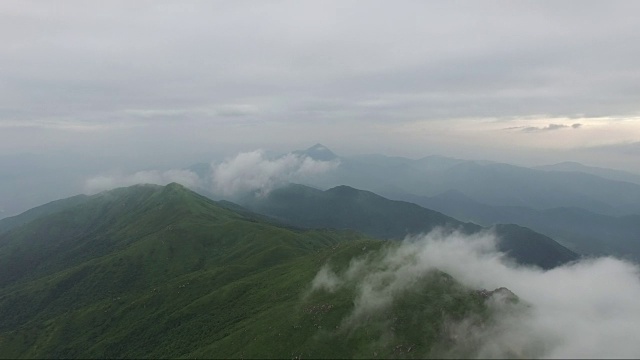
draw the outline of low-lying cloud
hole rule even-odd
[[[190,188],[194,188],[201,185],[201,180],[196,173],[189,170],[175,169],[164,171],[155,170],[145,171],[139,171],[132,174],[102,175],[90,178],[85,183],[85,192],[91,194],[110,189],[138,184],[150,184],[165,185],[174,182],[176,182]]]
[[[313,176],[335,169],[339,164],[339,160],[325,161],[315,160],[308,156],[289,153],[278,158],[272,159],[267,158],[262,150],[241,153],[223,163],[212,166],[212,186],[214,192],[226,196],[231,196],[242,192],[256,191],[260,195],[265,195],[276,187],[291,182],[303,182]]]
[[[182,169],[160,170],[149,170],[126,174],[121,173],[95,176],[85,180],[84,191],[90,194],[114,188],[146,183],[150,184],[165,185],[172,182],[176,182],[192,189],[209,189],[215,196],[227,197],[250,192],[256,192],[259,197],[267,194],[273,189],[291,182],[304,182],[319,174],[335,169],[341,163],[338,159],[327,161],[317,160],[304,154],[289,153],[276,158],[268,158],[262,150],[238,153],[235,157],[219,163],[211,163],[210,170],[204,169],[205,173]]]
[[[472,350],[474,355],[481,358],[518,356],[532,358],[640,358],[640,343],[637,339],[640,310],[640,270],[637,265],[610,257],[583,260],[545,271],[532,267],[518,266],[496,250],[496,236],[490,232],[467,235],[435,231],[427,235],[405,239],[400,246],[388,248],[381,258],[364,257],[353,260],[345,273],[337,274],[327,267],[321,270],[313,281],[312,288],[333,291],[349,282],[357,281],[357,293],[353,312],[348,320],[353,321],[390,304],[393,299],[436,268],[445,272],[472,289],[492,289],[506,287],[522,300],[517,303],[494,301],[488,305],[496,310],[496,317],[492,323],[481,329],[470,319],[451,324],[448,331],[456,334],[456,346],[443,356],[456,356],[457,349]]]

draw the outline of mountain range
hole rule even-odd
[[[352,231],[326,230],[305,230],[275,225],[245,211],[246,215],[230,210],[230,203],[220,204],[175,184],[164,186],[139,185],[47,205],[34,219],[5,231],[0,237],[0,348],[2,357],[46,358],[95,357],[122,358],[227,357],[424,357],[447,353],[456,343],[445,324],[474,315],[477,322],[489,321],[492,313],[485,303],[494,293],[464,287],[447,274],[434,270],[419,278],[413,287],[361,321],[352,322],[358,282],[333,291],[312,288],[314,279],[329,262],[338,271],[347,267],[353,258],[380,256],[398,243],[372,239]]]
[[[318,160],[331,156],[341,162],[335,170],[315,177],[306,184],[323,189],[344,185],[385,195],[392,194],[410,194],[420,196],[435,196],[451,190],[458,191],[473,200],[483,204],[494,206],[522,206],[539,210],[561,207],[575,207],[606,215],[616,216],[640,214],[640,184],[624,181],[614,180],[587,172],[571,171],[552,171],[485,161],[464,160],[439,156],[429,156],[418,159],[412,159],[379,155],[367,155],[339,157],[320,144],[298,153],[312,157],[317,156],[318,148],[325,149]],[[617,174],[614,170],[600,169],[601,173],[607,172]]]
[[[482,328],[494,323],[497,306],[516,306],[508,311],[529,311],[509,289],[473,289],[436,267],[411,279],[411,286],[395,289],[380,307],[362,310],[363,288],[374,292],[395,281],[390,277],[370,289],[365,286],[371,275],[388,270],[387,255],[437,229],[450,239],[478,234],[495,234],[497,249],[517,264],[542,272],[579,260],[582,255],[616,255],[636,262],[640,257],[640,187],[633,174],[567,162],[533,169],[498,163],[431,156],[416,160],[378,155],[340,156],[321,144],[292,154],[338,165],[306,179],[304,184],[288,184],[225,196],[213,192],[210,164],[195,164],[188,169],[199,174],[205,187],[190,190],[174,182],[166,186],[145,184],[119,188],[92,195],[78,195],[51,202],[0,220],[0,357],[94,358],[255,357],[299,358],[392,357],[476,357],[474,344],[462,346],[452,324]]]
[[[484,226],[491,226],[499,224],[517,224],[550,237],[576,252],[587,255],[614,255],[636,261],[640,261],[640,208],[638,175],[622,171],[587,166],[569,162],[533,168],[528,168],[486,161],[464,160],[434,155],[415,160],[399,157],[390,157],[381,155],[339,156],[321,144],[299,153],[314,157],[318,146],[332,158],[341,162],[334,171],[314,177],[306,184],[321,189],[327,189],[341,184],[375,192],[389,199],[411,202],[463,221],[468,221]]]
[[[376,238],[401,240],[408,236],[428,233],[438,227],[443,228],[458,229],[466,233],[474,233],[483,230],[481,226],[471,223],[464,223],[441,213],[407,202],[390,200],[371,192],[356,189],[346,186],[340,186],[324,191],[301,185],[294,184],[271,191],[267,196],[247,196],[239,202],[252,211],[269,216],[289,224],[311,228],[330,228],[355,230]],[[535,265],[548,269],[577,259],[577,255],[548,237],[514,224],[497,224],[492,228],[500,240],[498,244],[499,250],[506,253],[521,264]]]
[[[575,162],[562,162],[557,164],[538,166],[533,168],[536,169],[548,171],[577,172],[591,174],[607,179],[640,184],[640,175],[625,171],[598,167],[588,166]]]
[[[456,191],[449,191],[432,197],[420,196],[405,194],[394,194],[389,197],[405,200],[432,209],[436,210],[465,221],[469,221],[486,226],[490,226],[500,223],[512,223],[527,227],[546,235],[575,251],[582,254],[593,255],[613,255],[636,261],[640,261],[640,215],[609,216],[574,207],[564,207],[541,210],[515,206],[492,206],[480,203]]]

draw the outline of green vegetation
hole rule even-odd
[[[54,201],[48,203],[34,208],[24,212],[18,215],[6,218],[0,220],[0,234],[4,233],[29,222],[39,217],[57,212],[86,201],[89,197],[85,195],[77,195],[72,197]]]
[[[445,328],[446,322],[474,314],[481,319],[489,317],[481,295],[456,283],[450,276],[436,272],[425,275],[419,283],[368,317],[354,321],[352,316],[358,289],[358,281],[349,283],[333,292],[311,289],[312,280],[327,262],[338,272],[346,270],[351,259],[368,254],[378,254],[394,244],[368,238],[349,231],[311,230],[305,231],[281,227],[229,210],[176,184],[164,187],[145,185],[119,189],[95,195],[83,202],[37,219],[0,236],[0,357],[42,358],[79,357],[137,358],[322,357],[424,357],[449,344]]]

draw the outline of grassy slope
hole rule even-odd
[[[311,281],[322,265],[331,260],[338,268],[345,267],[353,256],[380,248],[384,242],[363,238],[353,233],[333,231],[298,231],[279,227],[234,213],[175,184],[164,186],[135,186],[100,194],[74,207],[43,217],[0,236],[0,357],[279,357],[319,357],[424,356],[443,335],[441,331],[445,317],[459,317],[469,312],[484,313],[483,303],[476,293],[460,286],[443,274],[434,273],[405,297],[362,325],[346,328],[341,325],[353,307],[355,284],[336,293],[318,292],[306,297]],[[395,324],[390,334],[388,324]]]
[[[6,218],[0,220],[0,234],[7,232],[31,221],[39,217],[57,212],[86,201],[89,197],[85,195],[77,195],[72,197],[53,201],[26,211],[18,215]]]

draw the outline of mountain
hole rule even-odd
[[[629,257],[637,261],[640,260],[640,215],[610,216],[595,213],[578,208],[568,208],[568,207],[538,210],[525,207],[505,206],[492,206],[481,203],[467,197],[462,193],[454,191],[449,191],[433,197],[427,197],[395,193],[392,197],[415,203],[444,213],[455,218],[488,226],[500,223],[513,223],[525,226],[558,240],[564,245],[580,253],[591,255],[614,255],[620,257]]]
[[[478,202],[493,206],[522,206],[540,210],[561,207],[575,207],[606,215],[616,216],[640,214],[640,184],[630,182],[613,180],[589,173],[572,171],[550,171],[523,167],[495,162],[464,160],[439,156],[428,156],[417,160],[405,158],[380,155],[361,155],[355,156],[338,157],[340,164],[335,170],[316,176],[306,183],[311,186],[326,189],[341,185],[347,185],[352,187],[377,193],[401,193],[422,196],[435,196],[447,191],[457,191]]]
[[[625,171],[612,169],[589,166],[574,162],[564,162],[560,163],[533,167],[536,169],[547,171],[576,172],[578,172],[595,175],[600,177],[612,180],[627,182],[638,184],[640,184],[640,174],[637,174]]]
[[[338,156],[329,149],[323,145],[318,143],[311,147],[305,150],[294,151],[293,153],[297,155],[307,156],[315,160],[324,161],[330,161],[338,158]]]
[[[0,234],[1,234],[21,225],[25,224],[39,217],[50,214],[81,203],[87,200],[89,197],[85,195],[77,195],[75,196],[50,202],[46,204],[39,206],[17,215],[8,218],[0,219]]]
[[[297,230],[273,225],[249,214],[243,215],[176,184],[164,186],[140,185],[112,190],[88,197],[85,201],[39,217],[0,235],[0,355],[9,358],[144,358],[319,357],[334,358],[357,357],[426,357],[455,345],[455,335],[448,333],[451,322],[471,318],[481,326],[484,321],[491,321],[491,313],[485,301],[494,293],[464,287],[447,274],[434,270],[416,279],[411,288],[395,292],[396,297],[361,320],[354,321],[358,282],[348,283],[334,291],[311,287],[314,279],[328,263],[338,273],[347,269],[355,257],[370,259],[374,270],[378,258],[398,243],[369,239],[352,232],[329,230]]]
[[[430,210],[408,202],[390,200],[369,191],[358,190],[347,186],[340,186],[324,191],[301,185],[293,184],[273,191],[264,197],[248,196],[240,203],[251,210],[297,226],[312,228],[330,228],[356,230],[373,237],[388,239],[402,239],[408,235],[426,233],[437,227],[459,229],[466,233],[481,232],[482,227],[472,223],[464,223],[436,211]],[[500,225],[494,229],[501,240],[498,245],[500,250],[506,252],[517,261],[524,264],[534,264],[546,269],[577,259],[576,254],[546,236],[516,225]]]

